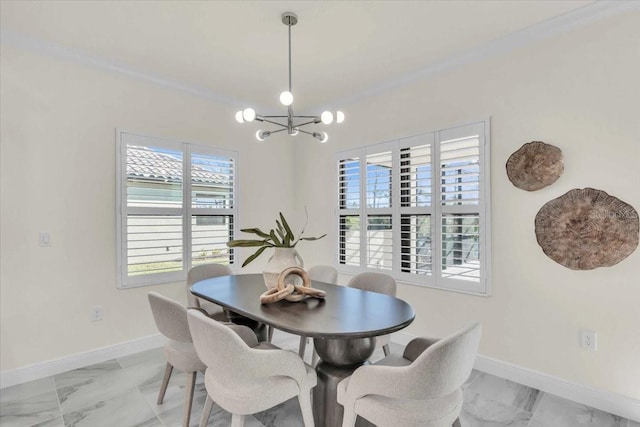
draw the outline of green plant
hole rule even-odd
[[[242,232],[254,234],[262,239],[241,239],[228,241],[226,246],[233,247],[258,247],[257,251],[245,260],[242,267],[247,265],[258,257],[268,248],[274,247],[281,248],[293,248],[302,240],[311,241],[318,240],[326,236],[326,233],[318,237],[303,237],[306,223],[297,239],[282,213],[279,213],[279,219],[276,220],[277,227],[271,230],[267,233],[258,228],[241,229]]]

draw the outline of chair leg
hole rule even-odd
[[[165,370],[158,397],[157,402],[158,405],[162,404],[168,386],[169,380],[173,370],[173,366],[169,363],[167,362]]]
[[[461,424],[459,416],[454,422],[452,426],[453,427],[461,427]]]
[[[201,417],[199,427],[206,427],[212,410],[213,405],[213,401],[209,395],[207,395],[207,396]]]
[[[303,336],[301,336],[300,339],[299,347],[299,351],[298,353],[301,359],[302,358],[304,361],[304,356],[305,354],[307,337]]]
[[[272,338],[273,336],[274,330],[273,326],[269,325],[268,326],[268,336],[267,340],[268,342],[272,342]]]
[[[244,425],[244,423],[245,415],[233,414],[232,413],[231,427],[243,427]]]
[[[298,398],[303,418],[304,427],[314,427],[314,420],[312,407],[311,400],[311,390],[306,391],[302,391],[298,396]]]
[[[389,344],[385,344],[384,346],[383,344],[383,350],[385,357],[390,355],[391,354]]]
[[[352,408],[347,409],[347,408],[344,409],[342,427],[355,427],[356,423],[357,415],[353,410]]]
[[[187,382],[185,388],[185,398],[183,412],[183,427],[189,427],[190,417],[192,406],[197,372],[187,373]]]

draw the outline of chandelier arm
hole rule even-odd
[[[308,135],[313,136],[313,133],[308,131],[306,131],[302,129],[299,129],[298,127],[298,131]]]
[[[313,118],[317,120],[320,120],[320,118],[319,116],[309,115],[296,115],[292,116],[294,119],[297,118]]]
[[[296,127],[304,126],[306,125],[318,123],[318,121],[316,120],[311,120],[313,121],[304,122],[293,126]]]
[[[263,121],[269,123],[280,126],[284,128],[287,128],[287,125],[282,124],[271,120],[265,119],[263,117]]]
[[[270,131],[271,135],[272,134],[280,132],[287,130],[285,126],[284,128],[273,131]]]
[[[286,115],[265,115],[267,116],[262,116],[260,117],[267,118],[288,118],[288,116]],[[295,116],[293,117],[297,117],[299,116]]]

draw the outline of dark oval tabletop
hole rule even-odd
[[[298,335],[323,338],[352,338],[369,337],[387,334],[405,328],[414,320],[415,314],[411,306],[403,300],[388,295],[320,282],[312,281],[312,287],[326,291],[326,299],[308,298],[299,302],[280,301],[270,304],[261,304],[259,298],[266,289],[262,274],[243,274],[239,275],[223,276],[200,281],[192,285],[191,291],[194,295],[222,306],[247,317],[273,326],[278,329]]]

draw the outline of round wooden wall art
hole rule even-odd
[[[535,219],[535,231],[538,243],[549,258],[568,268],[575,270],[587,270],[615,265],[631,254],[638,247],[640,225],[638,213],[632,206],[600,190],[589,188],[573,189],[562,196],[546,203],[538,212]]]
[[[511,182],[518,188],[529,191],[534,191],[545,187],[555,182],[563,172],[564,168],[562,152],[558,147],[539,141],[533,141],[525,144],[510,156],[506,163],[507,174]]]

